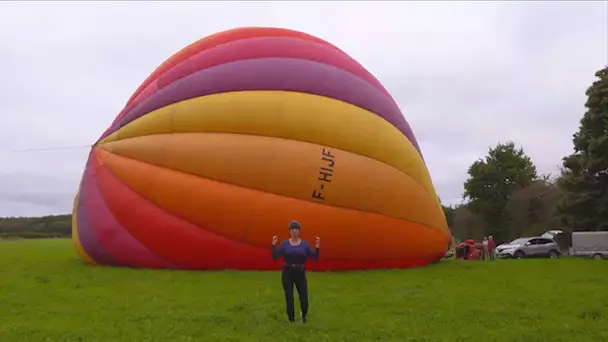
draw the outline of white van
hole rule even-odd
[[[572,246],[569,253],[574,256],[585,257],[597,259],[608,259],[608,231],[586,231],[582,232],[572,232]]]

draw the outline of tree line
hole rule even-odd
[[[499,242],[506,242],[518,237],[539,235],[550,230],[562,230],[567,238],[574,231],[608,231],[608,66],[594,73],[597,78],[587,90],[586,111],[580,121],[578,130],[572,137],[573,153],[562,158],[562,167],[557,175],[539,175],[531,158],[512,141],[502,142],[489,149],[487,156],[474,162],[468,169],[468,179],[464,182],[463,204],[443,207],[446,219],[456,239],[479,239],[490,234]]]
[[[0,239],[21,238],[44,238],[67,237],[71,237],[71,227],[72,215],[69,214],[65,215],[58,215],[39,217],[18,217],[0,218]]]
[[[608,230],[608,66],[594,73],[597,79],[587,90],[586,111],[580,121],[579,129],[573,136],[573,153],[563,158],[561,171],[556,176],[539,174],[531,158],[525,154],[524,150],[511,141],[500,143],[489,149],[487,156],[474,162],[468,169],[468,179],[464,182],[463,204],[443,207],[447,222],[456,239],[477,239],[491,235],[500,243],[522,236],[538,235],[550,230],[561,230],[565,232]],[[71,214],[33,218],[0,218],[0,238],[20,237],[25,238],[56,237],[69,237],[71,233]]]

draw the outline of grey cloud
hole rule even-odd
[[[5,81],[0,86],[0,162],[0,215],[38,215],[69,212],[88,152],[87,148],[30,152],[13,152],[17,149],[86,145],[93,143],[113,119],[139,84],[166,58],[197,39],[215,32],[239,26],[279,26],[303,31],[326,39],[351,55],[379,79],[396,99],[419,141],[439,195],[447,203],[459,203],[468,166],[497,142],[512,139],[530,154],[542,172],[554,172],[562,156],[570,152],[572,136],[584,111],[585,90],[592,81],[594,72],[608,62],[608,5],[604,2],[583,2],[417,3],[413,2],[263,3],[163,3],[157,2],[123,3],[114,2],[46,3],[0,3],[0,73]]]
[[[81,177],[88,152],[88,148],[72,148],[74,149],[18,152],[0,152],[0,158],[3,162],[0,171],[0,216],[23,216],[34,215],[38,216],[57,213],[64,213],[71,210],[72,202]]]

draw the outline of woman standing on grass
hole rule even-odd
[[[282,282],[286,303],[286,309],[289,321],[294,323],[295,319],[293,291],[293,285],[295,284],[299,297],[301,309],[301,319],[302,323],[307,323],[308,303],[308,294],[306,272],[304,265],[308,256],[314,260],[318,260],[319,256],[320,238],[316,236],[316,249],[314,252],[309,243],[300,238],[300,234],[301,224],[297,221],[291,221],[288,226],[290,238],[281,242],[277,250],[276,246],[278,239],[277,235],[273,236],[272,245],[272,256],[275,260],[282,256],[284,260],[284,266],[282,270]]]

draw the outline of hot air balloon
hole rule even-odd
[[[73,244],[80,258],[90,264],[121,266],[140,268],[271,270],[281,265],[270,256],[272,235],[287,236],[290,220],[301,221],[303,239],[323,238],[321,258],[308,266],[312,270],[346,270],[421,266],[442,259],[451,240],[451,235],[415,136],[396,103],[376,78],[348,55],[328,42],[304,33],[280,28],[245,27],[221,32],[204,38],[186,47],[165,61],[142,83],[110,126],[92,147],[74,203],[73,216]]]

